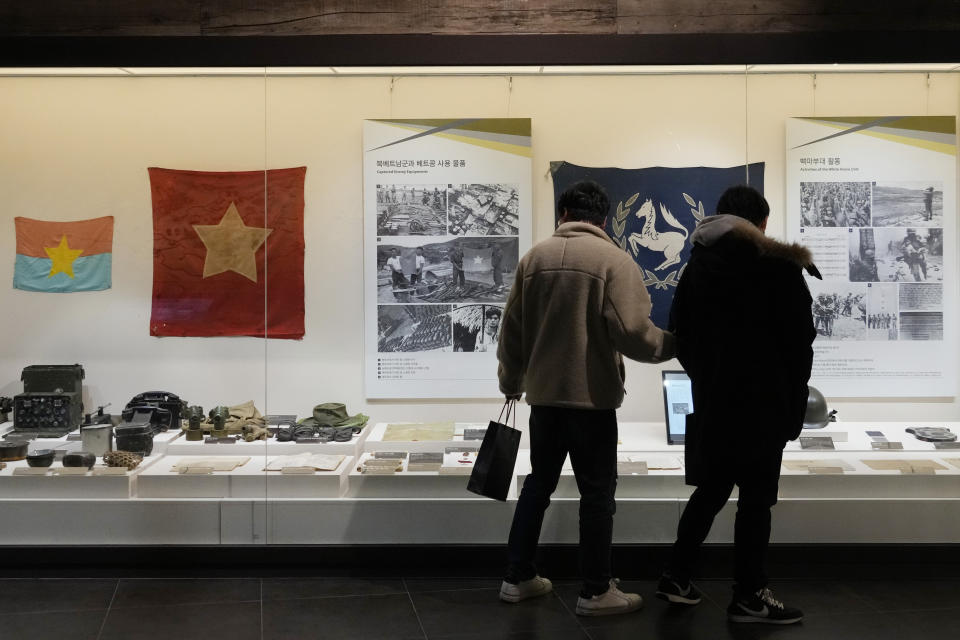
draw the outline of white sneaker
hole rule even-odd
[[[534,578],[514,584],[504,581],[501,586],[500,593],[500,599],[506,602],[516,603],[523,600],[547,594],[552,591],[552,584],[550,580],[536,575]]]
[[[611,579],[608,591],[602,594],[589,598],[579,597],[576,608],[576,615],[589,616],[612,615],[626,613],[639,609],[642,605],[642,597],[637,594],[623,592],[617,587],[618,579]]]

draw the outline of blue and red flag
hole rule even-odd
[[[70,292],[103,290],[111,288],[112,276],[112,241],[114,220],[112,215],[88,220],[64,222],[44,221],[21,217],[15,217],[16,241],[17,245],[13,284],[15,288],[29,291],[50,292]]]

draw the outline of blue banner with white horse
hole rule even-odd
[[[700,167],[678,168],[657,167],[632,169],[583,167],[566,162],[552,162],[555,202],[564,190],[578,181],[586,179],[595,180],[607,190],[612,205],[604,228],[611,239],[632,256],[643,272],[645,285],[653,303],[651,318],[658,327],[666,328],[674,292],[690,254],[689,237],[698,222],[706,216],[715,213],[715,205],[724,191],[730,186],[748,184],[763,193],[764,163],[754,163],[727,168]]]

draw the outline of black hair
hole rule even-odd
[[[761,193],[754,188],[744,185],[738,185],[729,188],[724,192],[717,203],[716,214],[731,214],[748,220],[755,225],[759,227],[768,216],[770,209],[769,205]]]
[[[502,318],[502,310],[497,307],[488,307],[485,312],[484,317],[488,318],[492,316],[497,316],[498,318]]]
[[[562,193],[557,203],[557,211],[562,216],[565,212],[568,216],[568,221],[581,221],[601,225],[606,219],[610,205],[608,196],[605,189],[594,180],[584,180],[574,184]]]

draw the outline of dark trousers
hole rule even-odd
[[[461,267],[456,267],[456,265],[453,269],[454,284],[465,285],[465,273]]]
[[[545,512],[559,480],[562,467],[568,452],[581,496],[579,512],[580,538],[580,563],[584,584],[581,594],[588,597],[606,592],[611,578],[611,546],[617,477],[616,468],[617,424],[615,410],[590,410],[532,406],[529,432],[532,470],[524,482],[515,511],[508,544],[509,566],[507,580],[513,583],[533,578],[537,574],[534,559]]]
[[[727,502],[735,485],[739,487],[734,536],[735,553],[735,591],[742,593],[753,593],[767,586],[768,580],[764,568],[771,527],[771,507],[776,504],[782,454],[782,448],[763,447],[729,455],[713,454],[712,460],[687,504],[679,522],[677,538],[672,551],[670,574],[683,583],[691,578],[697,565],[699,549],[709,532],[715,517]]]

